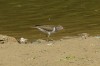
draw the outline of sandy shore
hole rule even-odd
[[[79,37],[77,38],[72,38],[68,39],[66,38],[62,40],[55,41],[49,42],[45,42],[39,43],[35,42],[31,44],[20,44],[14,43],[4,44],[0,44],[0,66],[100,66],[100,38],[92,37],[86,38],[88,39],[83,39]]]

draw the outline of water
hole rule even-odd
[[[16,38],[25,37],[25,38],[32,39],[45,38],[45,34],[42,33],[35,29],[29,28],[33,25],[37,25],[38,24],[42,25],[46,24],[55,25],[60,25],[64,26],[64,30],[61,31],[57,33],[52,35],[51,37],[57,39],[55,38],[60,38],[64,36],[75,35],[79,34],[80,33],[87,32],[85,33],[90,33],[91,35],[95,35],[99,34],[100,35],[100,2],[99,0],[13,0],[0,0],[0,34],[4,34],[16,37]]]

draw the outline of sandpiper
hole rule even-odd
[[[56,26],[52,25],[36,25],[31,28],[36,28],[45,33],[49,35],[46,37],[50,37],[51,34],[61,30],[64,28],[60,25]]]

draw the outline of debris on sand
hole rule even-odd
[[[88,33],[82,33],[78,35],[81,36],[82,39],[86,39],[90,36],[89,35]]]
[[[0,44],[11,43],[18,43],[18,41],[13,37],[8,36],[4,35],[1,35],[0,33]]]
[[[20,44],[26,44],[28,41],[28,39],[21,37],[19,41]]]

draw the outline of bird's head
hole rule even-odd
[[[64,29],[63,26],[59,25],[55,28],[58,30],[60,30]]]

